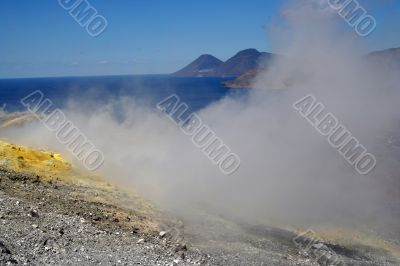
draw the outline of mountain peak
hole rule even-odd
[[[175,76],[188,76],[195,77],[212,76],[216,69],[222,65],[223,63],[224,62],[215,57],[209,54],[203,54],[190,64],[177,72],[174,73]]]
[[[173,74],[174,76],[189,77],[232,77],[239,76],[247,72],[247,71],[259,68],[261,62],[265,61],[269,61],[273,54],[259,52],[257,49],[251,48],[240,51],[234,56],[226,61],[225,63],[211,55],[207,54],[203,54],[190,64],[181,70]]]
[[[377,51],[367,54],[367,59],[372,60],[375,64],[379,64],[383,66],[381,67],[385,67],[389,66],[393,69],[395,69],[399,70],[400,68],[400,48],[392,48],[384,50],[378,51]]]
[[[218,75],[227,77],[230,76],[234,77],[235,76],[239,76],[245,73],[250,70],[257,69],[259,65],[266,53],[262,53],[257,50],[253,48],[249,48],[251,49],[246,49],[239,52],[234,56],[226,61],[223,66],[218,69]]]
[[[235,56],[251,55],[257,55],[261,54],[258,50],[253,48],[248,48],[250,49],[246,49],[238,52]]]
[[[219,60],[219,59],[210,54],[203,54],[197,59],[202,59],[211,58]]]

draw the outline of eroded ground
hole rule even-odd
[[[131,191],[126,191],[100,177],[83,175],[74,171],[73,167],[58,154],[43,150],[37,150],[0,140],[0,265],[24,264],[29,265],[341,265],[400,265],[399,258],[400,251],[398,243],[387,241],[358,232],[335,228],[322,228],[316,231],[321,241],[305,252],[292,241],[303,230],[285,229],[263,225],[252,225],[199,209],[194,210],[190,218],[181,218],[182,222]],[[306,245],[310,242],[310,235],[305,235],[297,239],[298,243]]]
[[[130,192],[123,191],[99,177],[79,175],[72,170],[70,164],[59,155],[50,152],[37,150],[0,141],[0,154],[2,162],[0,172],[0,265],[15,264],[40,265],[117,265],[171,265],[177,263],[184,265],[195,265],[205,262],[206,257],[198,252],[188,249],[184,240],[180,234],[182,224],[172,218],[169,214],[161,212],[150,203]]]

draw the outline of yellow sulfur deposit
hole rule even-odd
[[[50,178],[57,174],[65,174],[71,171],[71,164],[62,158],[61,154],[56,154],[49,151],[35,149],[28,147],[11,144],[4,141],[0,140],[0,167],[18,172],[33,173],[45,178]]]

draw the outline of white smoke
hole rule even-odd
[[[201,118],[241,159],[241,168],[232,176],[224,176],[185,135],[163,115],[150,108],[144,108],[127,98],[112,101],[107,105],[93,109],[93,105],[84,101],[71,103],[65,111],[67,115],[105,155],[105,162],[99,173],[107,178],[139,190],[142,194],[164,206],[183,214],[188,207],[199,206],[208,206],[215,211],[248,221],[284,223],[289,225],[323,223],[384,223],[393,213],[393,206],[387,206],[388,202],[398,201],[398,195],[387,193],[392,178],[398,169],[394,166],[397,160],[386,145],[386,139],[389,133],[397,130],[399,112],[396,106],[399,99],[398,77],[367,63],[358,48],[363,41],[352,31],[342,32],[343,23],[324,1],[297,1],[287,5],[280,15],[284,23],[271,29],[271,37],[282,56],[277,58],[265,72],[259,74],[254,83],[255,89],[250,92],[247,100],[226,98],[200,111]],[[310,93],[316,96],[353,134],[365,146],[377,157],[377,167],[370,175],[362,176],[335,150],[329,146],[328,142],[291,107],[294,102]],[[3,134],[18,142],[65,151],[64,147],[55,140],[54,136],[40,125],[30,125],[21,130]],[[124,121],[116,120],[114,113],[117,108],[124,111]]]

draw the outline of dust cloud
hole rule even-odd
[[[351,30],[342,30],[348,25],[323,1],[292,1],[285,5],[276,21],[284,21],[270,26],[269,35],[274,47],[279,54],[264,72],[258,74],[254,81],[254,89],[249,91],[247,97],[237,98],[227,97],[197,112],[202,119],[241,159],[241,167],[231,176],[224,175],[164,114],[157,112],[155,107],[144,107],[131,98],[112,99],[107,105],[97,106],[87,100],[71,101],[64,110],[67,116],[105,155],[105,161],[98,174],[139,191],[143,196],[155,201],[162,206],[184,216],[190,208],[202,208],[243,221],[255,223],[270,223],[307,226],[314,224],[333,223],[349,225],[375,223],[388,223],[395,219],[398,211],[399,194],[392,188],[398,183],[398,155],[388,141],[399,128],[399,109],[397,105],[399,97],[399,80],[397,76],[365,59],[360,50],[365,40]],[[361,175],[293,108],[292,103],[309,94],[314,95],[378,160],[374,170],[369,175]],[[20,143],[61,151],[68,156],[65,147],[57,142],[53,134],[39,124],[25,125],[22,129],[5,131],[2,135]],[[123,118],[116,119],[116,111],[124,113]]]

